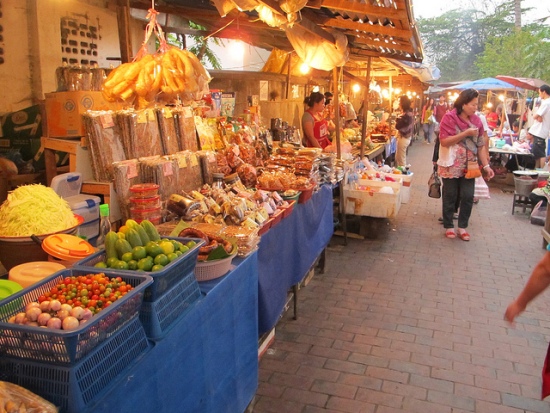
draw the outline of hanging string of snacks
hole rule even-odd
[[[121,102],[139,109],[150,107],[157,103],[170,103],[178,99],[184,102],[200,98],[202,94],[208,92],[208,84],[212,78],[195,55],[187,50],[183,50],[168,44],[161,27],[157,20],[158,11],[151,7],[147,16],[149,20],[145,30],[145,39],[140,49],[132,62],[122,64],[112,71],[103,84],[103,94],[106,100],[113,102]],[[159,48],[154,54],[150,54],[147,49],[148,42],[153,32],[159,41]]]

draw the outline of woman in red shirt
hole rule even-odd
[[[308,109],[304,113],[302,120],[302,128],[304,133],[305,143],[307,147],[319,147],[323,149],[331,143],[329,139],[330,131],[334,129],[334,125],[323,116],[325,105],[325,96],[318,92],[313,92],[310,96],[306,98],[304,102],[308,105]]]
[[[497,128],[498,120],[499,118],[497,113],[491,108],[485,108],[485,110],[484,110],[487,123],[490,129],[493,130]]]

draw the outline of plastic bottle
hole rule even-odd
[[[106,234],[111,230],[111,224],[109,218],[110,214],[109,205],[107,204],[103,204],[99,206],[100,212],[99,236],[97,237],[96,246],[99,249],[104,249],[105,239]]]

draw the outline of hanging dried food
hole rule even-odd
[[[155,102],[171,102],[178,98],[185,101],[194,99],[198,95],[208,91],[208,83],[212,79],[199,60],[193,53],[168,45],[163,32],[156,20],[157,11],[150,8],[148,16],[150,20],[146,28],[145,40],[134,61],[122,64],[111,72],[103,84],[103,95],[109,102],[122,101],[139,109],[149,107]],[[146,47],[148,41],[153,32],[157,36],[160,45],[158,51],[154,55],[148,54]]]

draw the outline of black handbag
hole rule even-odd
[[[432,198],[437,198],[435,199],[441,198],[441,181],[438,175],[437,170],[437,166],[434,166],[434,170],[432,174],[429,179],[428,183],[429,187],[428,196]]]

